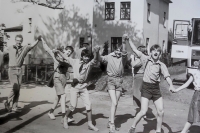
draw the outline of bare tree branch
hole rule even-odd
[[[47,7],[53,9],[65,9],[62,7],[58,7],[62,4],[62,0],[59,0],[58,4],[57,4],[54,6],[52,6],[53,1],[51,0],[46,0],[46,3],[42,3],[38,2],[35,0],[24,0],[18,1],[12,0],[10,1],[14,3],[17,2],[28,2],[42,6]]]

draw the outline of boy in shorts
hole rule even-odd
[[[137,114],[135,118],[132,126],[128,133],[135,133],[135,129],[137,124],[143,116],[145,116],[148,109],[148,104],[150,100],[153,100],[157,110],[157,122],[156,133],[161,133],[161,129],[163,118],[164,113],[163,106],[163,99],[161,94],[159,85],[160,81],[161,74],[162,74],[168,83],[170,87],[169,86],[169,91],[174,91],[174,88],[172,82],[170,78],[170,75],[166,66],[166,65],[159,60],[161,55],[161,48],[160,46],[156,44],[151,47],[150,50],[150,56],[148,56],[142,53],[141,51],[137,50],[136,46],[134,45],[132,41],[129,41],[129,43],[133,51],[140,59],[143,64],[145,64],[145,67],[143,79],[143,83],[141,91],[141,109],[139,113]]]
[[[106,69],[108,77],[107,86],[108,84],[108,90],[111,100],[111,112],[108,123],[108,128],[110,128],[109,132],[112,133],[114,133],[116,129],[115,128],[114,120],[118,103],[120,96],[121,96],[123,79],[124,67],[125,63],[126,65],[127,58],[127,54],[125,44],[127,40],[126,35],[123,35],[123,38],[122,47],[118,47],[115,51],[110,54],[105,56],[101,56],[99,55],[100,58],[99,59],[100,61],[107,64],[107,68]]]

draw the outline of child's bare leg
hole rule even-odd
[[[111,113],[110,117],[110,121],[113,125],[114,123],[115,113],[117,104],[117,100],[116,93],[114,89],[110,89],[109,92],[109,93],[111,100],[111,110],[110,114]]]
[[[148,109],[148,105],[149,101],[147,98],[141,97],[141,110],[140,111],[136,116],[133,123],[132,127],[135,128],[137,124],[143,116],[145,116]]]
[[[116,91],[116,100],[117,104],[115,110],[114,117],[115,117],[116,112],[118,104],[119,98],[120,100],[121,92],[122,91]],[[109,122],[111,122],[111,117],[109,115]]]
[[[163,98],[161,97],[153,103],[155,104],[157,111],[157,123],[156,132],[161,132],[162,123],[163,119],[164,112],[163,105]]]
[[[183,133],[187,133],[187,132],[193,123],[187,122],[186,123],[182,131],[180,132]]]
[[[91,102],[89,97],[89,93],[87,89],[85,87],[85,90],[84,88],[80,94],[80,97],[82,100],[86,108],[87,112],[88,124],[88,128],[91,130],[98,131],[99,129],[95,127],[92,123],[92,113],[91,109],[92,111]]]
[[[55,120],[56,119],[53,113],[61,97],[60,95],[57,95],[54,100],[54,102],[51,109],[50,110],[48,114],[48,116],[51,118],[49,119]]]
[[[56,107],[60,100],[61,96],[59,95],[55,97],[54,102],[51,109],[53,109],[53,111],[54,111]],[[52,113],[54,112],[49,112]]]
[[[95,127],[92,123],[92,111],[91,110],[87,110],[87,114],[88,122],[88,128],[95,131],[98,131],[99,129]]]
[[[66,102],[65,98],[65,94],[62,94],[61,97],[61,105],[62,115],[63,123],[63,127],[67,129],[68,128],[68,124],[66,116],[66,113],[65,100]]]

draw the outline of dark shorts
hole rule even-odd
[[[199,122],[200,122],[200,91],[195,91],[193,96],[191,102],[188,115],[188,122],[194,123]]]
[[[109,77],[108,75],[108,90],[111,90],[122,91],[122,87],[123,79],[120,77]]]
[[[154,102],[160,98],[161,97],[162,97],[160,90],[159,84],[155,84],[143,82],[142,88],[141,91],[141,97],[144,97],[150,100],[154,100],[152,101]]]

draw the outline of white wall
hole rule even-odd
[[[135,38],[134,40],[137,46],[142,44],[143,42],[143,13],[144,9],[143,4],[144,6],[144,1],[142,0],[117,0],[119,1],[113,0],[98,0],[99,3],[95,2],[94,5],[94,10],[93,33],[93,41],[95,46],[95,44],[102,45],[103,47],[104,42],[109,41],[109,48],[111,48],[111,37],[122,37],[123,34],[126,33],[132,36],[131,37],[131,38]],[[120,20],[120,2],[131,2],[131,20]],[[115,2],[115,19],[113,20],[105,20],[105,2]],[[129,47],[129,52],[132,52]],[[111,49],[109,49],[109,51],[110,53]]]
[[[45,39],[47,43],[51,48],[55,48],[59,45],[71,45],[75,47],[75,51],[79,46],[79,37],[87,37],[86,34],[91,28],[93,19],[93,0],[64,0],[64,4],[65,8],[63,9],[53,9],[42,6],[37,5],[27,2],[20,2],[12,3],[7,0],[1,0],[0,11],[0,22],[6,24],[7,28],[16,26],[23,25],[23,29],[22,34],[24,38],[23,44],[25,44],[33,42],[34,38],[41,34]],[[43,48],[41,44],[37,44],[39,45],[32,50],[33,57],[49,57],[49,55],[45,53]],[[12,36],[8,45],[13,44],[14,42],[14,33],[8,33]],[[28,18],[32,18],[32,22],[31,33],[27,33],[30,29],[29,20]],[[87,42],[87,38],[85,39]]]
[[[166,49],[167,51],[168,37],[168,22],[169,8],[169,4],[161,0],[160,3],[160,11],[159,26],[159,43],[161,46],[163,50],[163,53]],[[164,12],[166,12],[166,21],[165,28],[163,24]],[[163,41],[165,41],[165,46],[163,46]]]
[[[150,47],[155,44],[159,44],[162,48],[163,42],[164,39],[165,43],[165,49],[167,48],[168,38],[168,20],[169,8],[169,4],[165,2],[162,0],[145,0],[144,9],[144,30],[145,46],[146,44],[146,38],[148,38],[150,39],[149,44],[148,51]],[[147,21],[147,4],[150,3],[151,5],[150,9],[151,13],[150,18],[150,22]],[[166,12],[166,29],[163,25],[163,22],[164,12]]]

